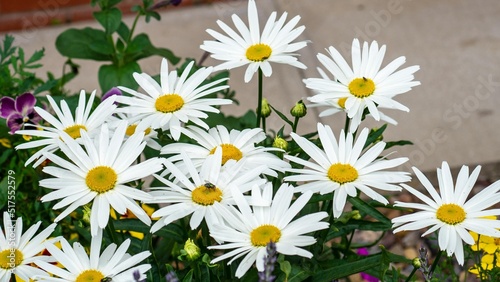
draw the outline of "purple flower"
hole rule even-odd
[[[14,132],[22,128],[26,124],[37,124],[42,118],[34,111],[34,107],[36,103],[36,99],[34,95],[30,93],[25,93],[14,99],[10,97],[2,97],[0,100],[0,117],[7,119],[7,126],[11,129],[9,134],[14,134]]]
[[[379,279],[366,273],[362,272],[360,274],[362,279],[365,281],[372,282],[379,282]],[[360,248],[357,250],[357,254],[362,256],[366,256],[369,255],[368,249],[366,248]]]
[[[103,101],[112,96],[115,95],[121,96],[122,94],[121,90],[115,87],[112,88],[102,96],[101,101]],[[115,104],[117,104],[116,102]]]

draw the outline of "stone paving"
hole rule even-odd
[[[410,108],[410,112],[385,111],[400,123],[396,126],[389,126],[384,137],[388,140],[408,139],[416,145],[398,148],[397,156],[410,156],[410,162],[404,169],[414,165],[425,171],[433,171],[445,160],[455,167],[465,164],[487,164],[497,162],[500,158],[500,134],[495,133],[500,124],[500,60],[500,2],[496,0],[486,0],[479,2],[465,0],[423,1],[399,0],[364,0],[344,1],[322,0],[305,1],[297,0],[257,0],[262,25],[272,11],[289,13],[288,20],[297,14],[302,17],[300,23],[307,27],[300,39],[312,41],[307,48],[300,50],[300,60],[308,66],[308,70],[299,70],[289,66],[273,65],[273,76],[264,80],[265,97],[278,109],[286,113],[296,101],[311,95],[302,82],[303,78],[318,76],[316,54],[333,44],[350,61],[349,48],[353,38],[370,41],[374,40],[387,45],[385,64],[400,56],[406,56],[407,63],[403,66],[420,65],[421,69],[415,76],[423,84],[408,93],[399,96],[395,99]],[[162,11],[162,20],[138,24],[136,32],[147,32],[155,45],[170,48],[177,55],[183,57],[200,58],[203,53],[198,47],[204,40],[212,38],[204,31],[209,28],[218,30],[217,18],[231,25],[230,16],[235,13],[246,21],[246,1],[221,1],[208,5],[200,5]],[[60,74],[65,60],[54,47],[55,38],[63,31],[71,27],[97,26],[95,22],[79,22],[74,24],[11,32],[16,36],[16,41],[28,54],[43,47],[46,51],[43,72],[49,71]],[[241,106],[231,106],[226,110],[234,114],[243,113],[256,106],[257,78],[253,79],[248,85],[243,82],[244,68],[231,71],[231,87],[236,90]],[[81,67],[79,76],[66,86],[74,92],[84,89],[88,91],[98,88],[97,73],[100,63],[91,61],[75,60]],[[320,120],[317,116],[318,109],[311,109],[302,126],[302,132],[308,132],[319,121],[329,124],[338,130],[343,127],[344,118],[338,115]],[[156,75],[159,71],[160,58],[155,57],[140,61],[144,72]],[[267,126],[276,130],[283,124],[274,117]],[[382,124],[370,121],[363,124],[369,126],[378,126]],[[206,65],[217,64],[216,60],[208,59]],[[126,20],[130,25],[133,19],[127,16]]]

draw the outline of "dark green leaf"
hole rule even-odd
[[[189,282],[194,281],[193,279],[193,275],[194,271],[192,268],[184,277],[182,280],[184,282]]]
[[[368,147],[368,146],[376,141],[383,133],[387,127],[387,124],[384,124],[384,125],[377,129],[378,130],[372,131],[370,132],[365,143],[364,148]]]
[[[277,113],[280,118],[292,127],[293,127],[293,122],[288,119],[285,115],[276,109],[270,104],[269,104],[273,110]]]
[[[35,51],[31,57],[28,60],[25,64],[27,65],[24,67],[28,67],[28,65],[29,65],[40,60],[44,55],[44,53],[45,49],[43,48],[40,50]]]
[[[8,176],[5,176],[0,183],[0,209],[1,209],[5,206],[6,206],[8,199],[8,190],[9,192],[8,185]]]
[[[9,35],[7,34],[4,39],[3,43],[3,47],[2,49],[0,45],[0,64],[2,63],[10,57],[14,53],[17,48],[18,47],[12,47],[14,41],[14,37],[11,35]]]
[[[165,58],[173,65],[177,64],[180,60],[180,58],[174,55],[170,50],[163,48],[157,48],[153,46],[149,38],[145,33],[142,33],[133,38],[126,50],[126,61],[135,61],[155,55],[157,55]]]
[[[381,213],[376,209],[367,203],[362,200],[358,198],[352,197],[348,197],[348,201],[355,207],[362,212],[367,213],[365,214],[369,215],[383,223],[387,224],[391,224],[391,221],[386,216]]]
[[[119,9],[115,8],[110,8],[112,9],[102,11],[98,11],[93,13],[94,18],[103,26],[105,31],[107,35],[110,35],[116,31],[119,27],[121,23],[122,15],[121,11]]]
[[[97,52],[91,49],[90,45],[96,42],[102,42],[106,45],[107,39],[104,31],[86,27],[83,29],[76,29],[72,28],[65,31],[58,36],[56,40],[56,49],[64,56],[72,58],[96,60],[97,61],[111,61],[111,56]]]
[[[92,42],[89,46],[90,49],[95,52],[104,55],[109,55],[110,57],[113,55],[114,51],[114,46],[108,41],[95,41],[97,42]]]
[[[121,38],[125,41],[127,41],[130,35],[130,30],[126,24],[122,22],[121,22],[117,30],[116,31]]]
[[[132,76],[134,72],[140,72],[141,70],[139,65],[135,62],[131,62],[121,67],[114,65],[102,65],[99,69],[98,73],[99,83],[103,94],[113,87],[119,86],[123,86],[128,87],[132,89],[137,89],[138,86]]]
[[[387,149],[394,146],[400,146],[409,145],[413,145],[413,142],[406,140],[402,140],[398,141],[392,141],[386,142],[385,150],[386,149]]]

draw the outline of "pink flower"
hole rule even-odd
[[[14,132],[20,129],[25,125],[32,125],[37,124],[42,118],[34,111],[34,107],[36,103],[36,99],[34,95],[30,93],[25,93],[14,99],[10,97],[2,97],[0,100],[0,117],[7,119],[7,126],[11,129],[9,134],[14,134]]]

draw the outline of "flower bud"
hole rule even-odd
[[[421,263],[420,258],[417,257],[412,260],[412,264],[415,268],[419,268],[421,267]]]
[[[83,215],[82,220],[87,223],[90,224],[91,212],[91,207],[90,209],[89,205],[85,205],[84,207],[83,205]]]
[[[262,117],[269,117],[271,113],[271,109],[268,102],[266,98],[263,98],[262,100],[261,109],[261,113]]]
[[[288,147],[288,142],[284,139],[282,137],[276,136],[273,142],[272,146],[276,148],[283,149],[281,150],[287,151]]]
[[[292,116],[300,118],[305,116],[307,113],[307,109],[305,104],[304,104],[301,99],[300,101],[296,103],[294,107],[292,108],[290,112]]]
[[[192,239],[188,239],[185,243],[184,248],[185,254],[188,259],[188,260],[192,261],[197,259],[201,255],[200,250],[200,248],[196,245]]]

